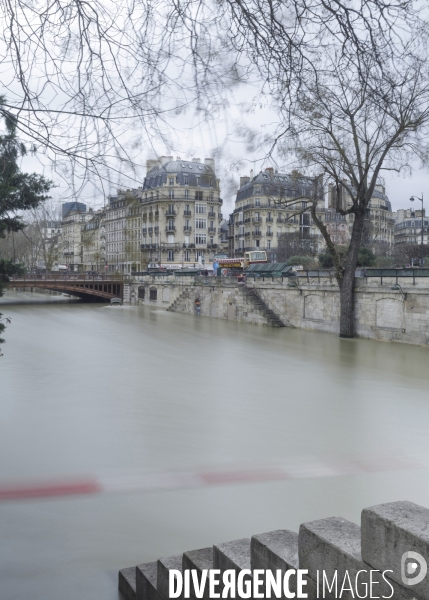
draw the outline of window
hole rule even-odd
[[[195,212],[199,214],[206,214],[206,204],[196,204],[195,207]],[[195,192],[198,193],[200,192]]]
[[[185,199],[189,199],[189,191],[187,188],[184,193],[184,197]]]
[[[185,229],[188,230],[189,230],[190,226],[190,221],[191,220],[187,219],[185,221]]]
[[[195,254],[196,256],[197,261],[200,258],[204,257],[204,251],[202,250],[196,250]]]
[[[206,229],[207,227],[207,223],[206,219],[202,218],[196,218],[195,221],[195,225],[196,229]]]
[[[267,240],[267,248],[270,249],[271,249],[271,240]]]
[[[174,191],[173,189],[169,189],[169,197],[170,199],[174,199]]]
[[[255,198],[255,206],[260,206],[260,198]]]
[[[138,298],[140,299],[144,299],[145,297],[145,288],[141,286],[138,289]]]
[[[172,204],[168,206],[167,216],[168,215],[174,215],[174,204],[173,206]]]
[[[174,261],[174,252],[173,250],[169,250],[168,252],[168,256],[167,260],[170,261]]]
[[[174,185],[174,178],[169,178],[169,185]]]
[[[255,245],[258,249],[260,245],[260,240],[258,239],[256,239],[255,241]]]
[[[209,187],[212,187],[212,178],[210,178],[209,181]]]
[[[203,192],[201,191],[196,191],[195,194],[195,200],[202,200],[203,198]]]
[[[267,229],[267,233],[270,234],[271,234],[271,226],[268,226]]]
[[[195,243],[198,244],[206,244],[206,240],[207,238],[206,234],[198,233],[196,233],[195,236]]]
[[[157,299],[157,288],[150,288],[150,295],[149,299],[153,301],[156,301]]]
[[[172,219],[168,219],[167,224],[167,228],[170,230],[174,230],[174,220]]]
[[[184,175],[184,185],[188,185],[189,183],[188,175],[186,175],[188,174]]]

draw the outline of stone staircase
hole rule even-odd
[[[174,312],[176,311],[178,305],[184,300],[189,297],[189,291],[186,287],[179,295],[166,309],[167,311]]]
[[[169,600],[169,569],[182,571],[195,569],[200,582],[202,570],[219,569],[221,574],[216,577],[221,580],[223,571],[232,569],[238,573],[244,569],[280,571],[283,575],[289,569],[303,569],[309,572],[301,574],[305,584],[303,589],[309,599],[324,598],[359,598],[383,597],[398,600],[424,600],[429,598],[429,576],[425,577],[426,559],[429,554],[429,510],[409,502],[395,502],[364,509],[361,516],[361,527],[347,520],[335,517],[308,522],[300,526],[299,534],[286,530],[277,530],[193,551],[124,569],[119,572],[119,590],[125,600]],[[404,571],[404,555],[415,552],[412,558],[420,563],[420,571]],[[324,575],[329,582],[337,580],[337,594],[322,592]],[[297,577],[293,575],[290,579],[290,591],[297,592]],[[349,590],[351,580],[358,592],[345,591],[339,595],[343,582]],[[208,584],[198,598],[209,600]],[[192,582],[190,588],[190,598],[197,598]],[[258,590],[265,597],[263,583]],[[376,583],[369,594],[371,581]],[[249,573],[244,576],[252,581],[252,577]],[[365,585],[369,592],[364,595]]]
[[[254,306],[265,315],[269,325],[273,327],[285,327],[286,325],[280,317],[274,310],[270,308],[266,302],[257,291],[253,288],[249,288],[245,286],[242,289],[248,299],[250,299]]]

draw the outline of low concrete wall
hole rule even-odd
[[[355,328],[357,337],[395,341],[424,345],[429,344],[429,278],[368,278],[363,277],[355,279]],[[245,292],[245,286],[238,284],[236,278],[195,277],[178,277],[170,276],[161,278],[148,276],[129,285],[124,294],[132,305],[139,303],[158,306],[172,311],[238,321],[266,326],[269,322],[264,313]],[[254,288],[266,306],[277,314],[286,326],[336,333],[339,329],[340,298],[338,285],[334,277],[297,277],[265,280],[258,279],[247,281],[246,288]],[[401,291],[391,289],[397,282],[407,294],[406,300]],[[292,282],[297,287],[291,287]]]
[[[298,533],[285,530],[278,530],[193,551],[124,569],[119,572],[119,589],[126,600],[169,600],[168,583],[170,569],[182,571],[196,569],[200,582],[202,569],[218,569],[221,575],[225,570],[232,569],[238,573],[243,570],[281,570],[282,574],[291,569],[302,569],[307,571],[303,590],[311,600],[318,598],[393,598],[397,600],[423,600],[429,598],[429,574],[425,573],[426,560],[429,555],[429,510],[409,502],[397,502],[364,509],[361,518],[361,527],[344,519],[334,517],[302,524]],[[291,592],[297,593],[296,576],[290,578]],[[330,592],[323,586],[324,576],[332,586]],[[195,589],[191,583],[190,595],[194,600],[197,596]],[[202,598],[209,600],[208,591],[206,587]],[[414,570],[409,568],[409,562],[417,564]],[[265,597],[263,584],[258,590]]]

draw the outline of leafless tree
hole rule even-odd
[[[429,257],[429,248],[427,245],[417,244],[398,244],[395,248],[394,254],[396,263],[400,265],[410,265],[414,262],[417,267],[418,263],[428,257]]]
[[[312,237],[304,235],[300,232],[295,232],[291,233],[284,233],[280,235],[278,239],[277,260],[280,262],[288,259],[293,256],[307,256],[313,258],[315,258],[318,253],[318,241]]]

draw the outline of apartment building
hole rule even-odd
[[[95,271],[104,273],[106,261],[104,210],[99,210],[93,214],[92,220],[87,221],[82,229],[82,259],[84,271]]]
[[[240,177],[240,187],[237,193],[234,212],[230,215],[229,226],[229,250],[230,256],[242,256],[245,251],[254,250],[266,250],[271,260],[275,260],[279,237],[288,233],[296,233],[307,239],[312,239],[322,247],[324,242],[322,236],[312,220],[311,215],[307,212],[299,214],[302,209],[308,206],[310,202],[298,200],[302,196],[312,197],[315,189],[315,180],[296,173],[288,174],[279,172],[270,167],[254,176],[252,170],[250,176]],[[321,219],[325,210],[322,194],[318,204],[318,215]],[[280,199],[288,203],[287,206],[278,204]],[[296,197],[298,203],[291,205],[290,204]]]
[[[400,209],[395,213],[394,238],[394,242],[395,246],[402,245],[417,245],[422,243],[422,237],[423,239],[423,244],[429,244],[429,219],[427,218],[423,209],[423,237],[422,234],[422,210]]]
[[[373,248],[382,247],[387,251],[392,248],[394,241],[394,233],[395,217],[392,211],[391,204],[385,192],[385,187],[380,184],[375,187],[368,207],[366,212],[364,232],[363,233],[363,243]],[[335,243],[342,244],[348,244],[350,239],[354,218],[354,214],[344,215],[336,212],[335,208],[337,204],[336,189],[332,186],[328,186],[328,209],[325,214],[326,226]],[[340,188],[339,192],[340,196],[338,204],[344,211],[352,205],[351,197],[344,188]]]
[[[147,174],[140,194],[142,227],[141,234],[141,249],[146,263],[160,265],[167,268],[174,268],[198,265],[211,262],[215,253],[220,249],[222,216],[221,212],[222,200],[220,196],[220,183],[215,172],[215,161],[207,157],[203,162],[198,158],[194,158],[190,161],[178,158],[174,161],[172,156],[165,156],[155,160],[147,160]]]
[[[105,246],[107,272],[115,272],[128,273],[141,270],[142,264],[140,248],[134,242],[138,242],[139,236],[136,241],[132,238],[140,231],[141,223],[140,206],[141,189],[118,189],[117,194],[109,196],[104,212],[103,220],[104,224]]]
[[[68,211],[62,221],[62,229],[60,239],[60,245],[62,256],[61,262],[69,267],[70,271],[84,271],[83,258],[82,233],[86,223],[92,219],[94,214],[91,210],[87,212],[86,205],[82,205],[79,209]]]

